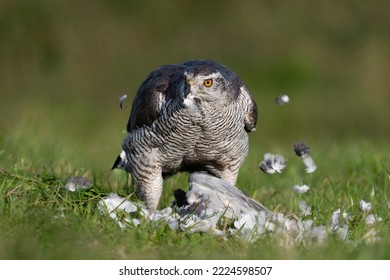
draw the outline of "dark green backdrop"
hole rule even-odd
[[[390,66],[390,1],[118,1],[44,1],[0,1],[0,160],[2,166],[12,166],[22,158],[39,166],[70,163],[75,168],[88,166],[97,171],[108,171],[120,147],[133,96],[141,82],[151,70],[163,64],[201,58],[214,59],[228,66],[238,73],[254,93],[260,109],[259,126],[251,138],[264,146],[263,152],[272,145],[283,145],[302,138],[316,144],[319,140],[340,141],[351,139],[370,139],[383,142],[389,138]],[[287,92],[291,99],[290,104],[281,107],[275,106],[274,97]],[[124,111],[119,109],[119,97],[126,93],[129,97]]]

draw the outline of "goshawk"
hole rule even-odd
[[[257,120],[257,106],[251,93],[238,75],[226,67],[216,62],[207,60],[195,60],[177,64],[165,65],[152,72],[141,85],[134,99],[129,120],[127,126],[128,134],[122,145],[123,149],[112,168],[122,168],[131,173],[139,196],[143,199],[150,210],[156,210],[161,196],[164,178],[181,171],[195,172],[197,171],[206,172],[235,186],[240,166],[248,154],[248,138],[247,133],[255,129]]]

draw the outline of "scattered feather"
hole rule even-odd
[[[310,227],[307,229],[308,235],[307,233],[307,238],[310,243],[317,244],[322,244],[327,240],[328,232],[325,226],[318,226],[314,227]]]
[[[314,244],[319,245],[325,243],[330,235],[335,235],[338,239],[348,241],[349,235],[349,225],[350,215],[338,209],[334,211],[329,220],[328,226],[315,224],[315,219],[307,219],[311,214],[311,207],[304,201],[297,202],[301,213],[294,215],[288,215],[275,211],[271,212],[259,203],[248,197],[235,187],[218,178],[202,173],[192,173],[189,182],[189,192],[179,191],[180,200],[186,199],[180,208],[176,203],[173,207],[169,207],[149,213],[144,204],[130,201],[115,194],[111,194],[98,203],[98,207],[102,214],[108,215],[122,228],[135,227],[144,222],[165,222],[171,230],[184,231],[189,234],[196,232],[202,232],[222,236],[233,236],[251,242],[266,236],[270,236],[281,245],[288,248],[300,244]],[[362,239],[368,243],[374,243],[381,240],[376,230],[371,229]],[[366,217],[366,223],[371,226],[383,219],[371,214]]]
[[[293,145],[293,149],[297,156],[302,157],[303,157],[310,154],[311,150],[311,148],[304,142],[302,141],[298,143]]]
[[[313,159],[308,155],[302,158],[305,166],[306,167],[305,169],[306,173],[313,173],[317,168],[317,167]]]
[[[304,185],[298,186],[300,185],[294,185],[292,188],[294,192],[301,194],[305,193],[311,188],[306,185]]]
[[[370,214],[366,216],[365,221],[367,225],[371,226],[377,223],[377,222],[381,222],[382,220],[382,218],[375,214]]]
[[[88,189],[92,187],[93,183],[92,181],[82,176],[75,176],[68,179],[66,185],[63,187],[66,189],[73,192],[83,189]]]
[[[338,210],[334,211],[330,219],[329,226],[330,231],[335,234],[342,240],[346,240],[349,230],[348,225],[343,222],[348,221],[349,221],[349,214],[346,212],[344,210],[342,214],[340,209],[340,207]]]
[[[293,145],[293,149],[296,155],[302,158],[303,162],[306,167],[305,169],[306,173],[313,173],[317,168],[317,167],[314,161],[309,154],[310,154],[311,150],[311,148],[304,142],[302,141],[298,143]]]
[[[264,172],[268,174],[281,173],[282,171],[286,166],[286,161],[284,157],[280,155],[274,155],[270,153],[266,153],[265,155],[264,153],[264,160],[259,164],[259,168]]]
[[[370,202],[367,202],[363,200],[362,199],[359,203],[359,210],[363,212],[368,212],[370,211],[372,206]]]
[[[127,98],[127,94],[126,94],[122,96],[121,96],[119,100],[120,100],[120,108],[123,109],[123,104],[124,102]]]
[[[310,216],[312,214],[311,210],[311,206],[307,204],[307,202],[303,200],[302,200],[298,202],[298,206],[300,210],[301,216],[303,217]]]
[[[289,98],[288,95],[284,94],[284,95],[277,96],[275,101],[277,105],[283,105],[289,102]]]
[[[136,204],[132,202],[125,198],[121,197],[115,193],[111,193],[100,201],[99,200],[98,207],[99,211],[103,214],[109,215],[114,221],[116,221],[121,228],[125,228],[128,226],[137,226],[141,223],[139,218],[148,215],[148,211],[142,203]],[[131,213],[136,213],[139,217],[133,217],[125,214],[129,214]]]
[[[349,228],[347,224],[343,224],[339,225],[333,229],[333,232],[337,235],[340,240],[346,240],[349,232]]]

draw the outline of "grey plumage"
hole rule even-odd
[[[156,209],[162,192],[163,178],[181,171],[203,171],[220,178],[231,184],[235,185],[240,167],[248,153],[248,138],[247,133],[255,129],[257,120],[257,107],[252,95],[238,75],[226,67],[216,62],[204,60],[196,60],[180,64],[163,66],[151,73],[141,85],[135,97],[127,127],[129,133],[122,145],[123,151],[114,164],[113,168],[122,168],[131,173],[136,184],[139,195],[144,199],[149,209]]]
[[[225,215],[231,218],[240,214],[244,214],[253,210],[259,212],[263,211],[267,214],[271,212],[264,206],[262,204],[247,196],[234,186],[222,180],[207,174],[195,172],[189,176],[189,187],[190,191],[186,194],[187,204],[191,205],[199,203],[206,203],[209,208],[214,210],[218,210],[222,212],[226,210]]]

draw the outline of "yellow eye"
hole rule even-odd
[[[211,79],[206,79],[208,80],[204,80],[203,85],[207,87],[209,87],[213,84],[213,80]]]

